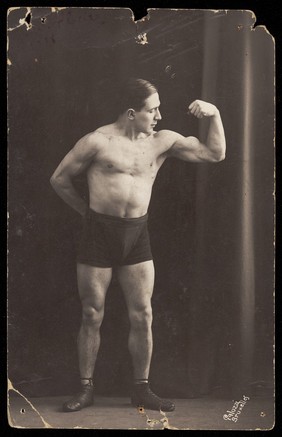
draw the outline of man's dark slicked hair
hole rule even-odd
[[[131,108],[137,111],[140,111],[144,105],[147,98],[153,94],[158,92],[156,86],[146,80],[142,79],[135,78],[131,78],[123,83],[119,91],[119,98],[117,104],[118,113],[120,114],[124,113],[127,109]]]

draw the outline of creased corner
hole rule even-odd
[[[47,422],[44,419],[39,412],[34,406],[21,392],[14,388],[14,387],[11,381],[8,378],[8,392],[11,391],[13,391],[21,396],[30,406],[39,416],[42,421],[44,428],[52,428],[52,426]],[[9,406],[9,395],[8,397],[8,415],[10,426],[15,426],[13,427],[21,428],[14,424],[10,413]]]
[[[8,32],[12,31],[24,25],[26,26],[27,30],[30,30],[32,27],[32,16],[31,7],[26,7],[26,13],[24,17],[19,19],[18,22],[19,23],[17,26],[13,27],[8,27]],[[22,8],[16,7],[18,8],[10,8],[8,11],[8,16],[15,10],[22,9],[24,8]]]

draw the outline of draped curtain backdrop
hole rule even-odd
[[[185,135],[194,135],[204,140],[208,125],[206,119],[200,122],[186,113],[188,104],[198,98],[214,103],[220,110],[226,134],[227,156],[224,162],[195,164],[170,159],[161,168],[153,190],[149,213],[149,225],[156,270],[156,283],[152,302],[154,314],[154,350],[151,372],[152,385],[163,395],[185,397],[202,396],[206,394],[236,396],[263,393],[273,388],[273,241],[274,119],[274,41],[264,27],[252,28],[256,20],[249,11],[152,10],[148,19],[134,23],[129,10],[110,9],[70,8],[51,13],[51,8],[31,8],[31,29],[25,22],[19,27],[19,20],[29,12],[26,8],[19,8],[8,15],[9,168],[9,375],[13,384],[26,395],[47,395],[72,393],[78,381],[76,338],[80,322],[80,304],[77,293],[75,270],[75,252],[81,224],[79,216],[54,195],[48,180],[61,159],[81,136],[115,119],[116,84],[119,79],[132,75],[155,81],[159,88],[162,117],[159,127],[175,130]],[[121,291],[114,277],[107,297],[105,318],[102,327],[102,342],[95,374],[95,385],[101,394],[127,395],[132,373],[131,362],[127,349],[128,319]],[[74,182],[82,195],[87,197],[85,177],[81,176]]]
[[[223,312],[221,323],[211,327],[210,318],[202,338],[203,342],[199,359],[204,364],[199,376],[199,384],[206,392],[214,383],[212,372],[221,371],[224,360],[220,361],[220,352],[224,349],[229,362],[225,375],[234,391],[239,394],[252,384],[254,389],[260,388],[271,381],[273,321],[272,317],[273,269],[273,161],[274,149],[273,136],[274,112],[273,40],[263,27],[252,30],[255,20],[250,12],[228,12],[225,20],[205,16],[202,91],[203,100],[218,102],[224,121],[227,140],[227,159],[217,170],[207,165],[198,167],[195,204],[196,210],[195,282],[194,291],[198,295],[197,284],[203,284],[203,295],[208,291],[205,265],[211,274],[210,282],[215,286],[214,275],[218,284],[218,301],[214,309],[217,322],[219,307]],[[214,183],[221,194],[214,198]],[[195,326],[202,327],[202,321],[195,317]],[[263,368],[266,364],[269,372],[265,374]],[[206,131],[202,126],[202,138]],[[221,346],[217,343],[221,337]]]

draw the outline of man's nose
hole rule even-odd
[[[159,110],[160,109],[157,109],[155,117],[157,120],[161,120],[162,118],[161,114]]]

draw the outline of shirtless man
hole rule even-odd
[[[130,322],[130,329],[128,346],[133,362],[134,379],[131,400],[133,406],[165,411],[173,411],[175,407],[171,401],[160,398],[151,391],[148,381],[152,350],[152,317],[151,300],[154,283],[154,267],[147,228],[148,210],[153,183],[161,166],[167,158],[174,157],[191,162],[219,162],[225,158],[225,135],[219,111],[214,105],[200,100],[193,101],[188,108],[189,112],[199,119],[205,117],[209,117],[209,128],[205,145],[193,136],[185,137],[172,131],[166,130],[155,131],[156,123],[161,120],[159,95],[154,85],[142,79],[130,79],[121,95],[119,106],[119,116],[115,122],[102,127],[80,139],[62,161],[52,176],[50,181],[57,194],[83,217],[84,225],[77,261],[77,276],[79,293],[82,305],[82,322],[78,338],[78,348],[81,383],[81,391],[63,405],[63,410],[69,412],[77,411],[93,403],[93,374],[100,343],[100,328],[103,318],[106,293],[112,278],[112,272],[114,268],[125,298]],[[89,190],[89,205],[80,197],[73,186],[72,179],[82,172],[86,172]]]

